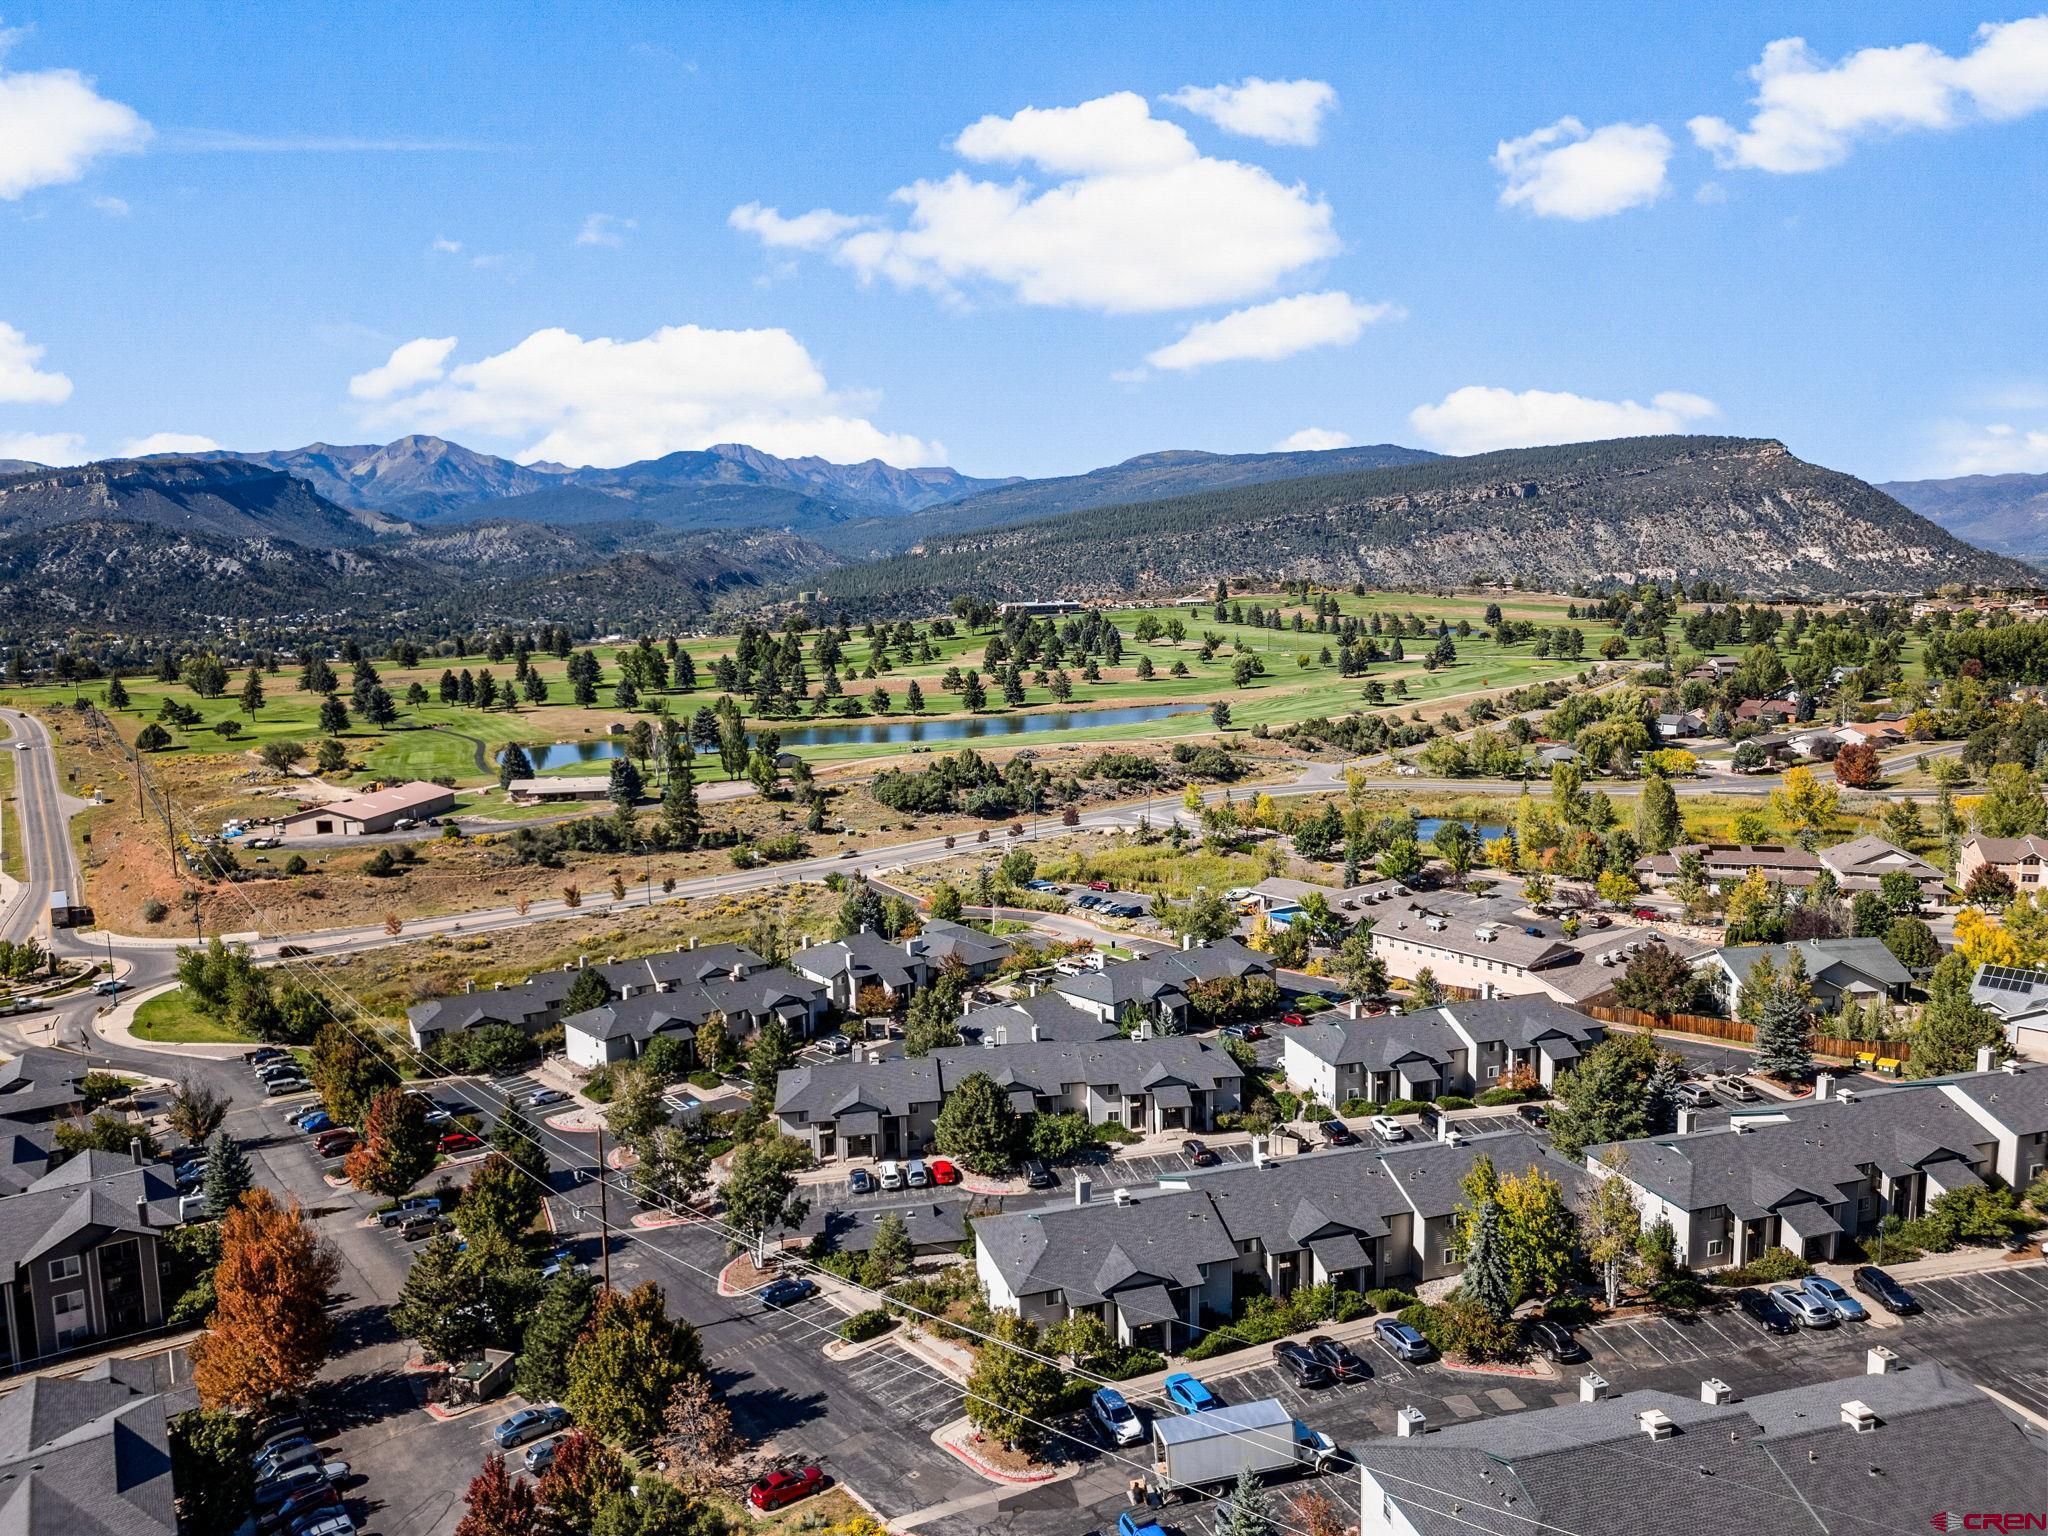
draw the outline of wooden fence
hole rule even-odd
[[[1754,1046],[1756,1029],[1743,1021],[1682,1013],[1660,1016],[1622,1006],[1585,1004],[1580,1009],[1597,1020],[1648,1030],[1657,1029]],[[1862,1056],[1904,1062],[1911,1052],[1907,1040],[1877,1041],[1840,1039],[1813,1032],[1808,1039],[1814,1054],[1848,1062]]]

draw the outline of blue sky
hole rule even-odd
[[[1401,441],[1453,451],[1667,428],[1778,436],[1805,457],[1871,477],[2048,468],[2042,172],[2048,141],[2048,19],[1972,6],[1458,7],[1027,6],[189,7],[73,3],[7,11],[0,63],[0,454],[62,462],[155,446],[366,442],[424,429],[509,455],[607,463],[734,437],[780,452],[952,463],[973,474],[1059,474],[1170,446],[1252,452],[1287,442]]]

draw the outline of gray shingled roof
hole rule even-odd
[[[982,1044],[998,1046],[1031,1042],[1035,1024],[1039,1040],[1078,1042],[1106,1040],[1118,1036],[1117,1027],[1091,1011],[1078,1007],[1060,993],[1047,991],[1009,1003],[985,1006],[965,1014],[957,1026],[964,1037],[978,1036]]]
[[[75,1379],[32,1377],[0,1399],[0,1532],[7,1536],[170,1536],[176,1525],[163,1399],[151,1393],[141,1374],[125,1361],[97,1365]]]
[[[1880,938],[1849,938],[1797,941],[1781,945],[1731,946],[1717,951],[1720,958],[1736,978],[1744,983],[1757,961],[1767,957],[1782,974],[1794,953],[1799,955],[1809,977],[1842,984],[1853,976],[1861,976],[1889,988],[1909,986],[1912,976]]]
[[[31,1047],[21,1050],[0,1067],[0,1116],[20,1116],[70,1108],[84,1102],[75,1085],[86,1073],[78,1058],[45,1049]]]
[[[714,1014],[748,1016],[774,1012],[794,1019],[807,1011],[807,1005],[823,996],[819,983],[781,968],[757,969],[737,978],[719,969],[702,982],[692,979],[663,981],[664,990],[641,991],[564,1019],[564,1026],[597,1039],[633,1038],[643,1040],[664,1029],[691,1029]]]
[[[1022,1295],[1058,1290],[1075,1306],[1095,1304],[1119,1288],[1141,1289],[1161,1282],[1184,1288],[1201,1285],[1203,1264],[1230,1263],[1237,1249],[1209,1196],[1198,1190],[1151,1194],[1120,1206],[1107,1199],[1080,1206],[1053,1206],[1042,1210],[983,1218],[976,1223],[975,1234],[1015,1293]]]
[[[1150,1003],[1164,996],[1185,996],[1188,988],[1207,981],[1239,979],[1253,974],[1270,975],[1274,967],[1270,958],[1228,938],[1179,950],[1164,951],[1060,981],[1053,990],[1117,1009],[1130,1002]]]
[[[112,1170],[66,1164],[45,1175],[34,1188],[0,1199],[0,1282],[11,1282],[18,1268],[72,1236],[96,1227],[110,1233],[141,1231],[136,1204],[138,1194],[148,1201],[149,1225],[160,1233],[177,1223],[177,1187],[162,1165],[135,1166],[128,1158],[119,1158]]]
[[[1563,1036],[1583,1048],[1604,1034],[1602,1026],[1574,1010],[1537,994],[1448,1003],[1435,1011],[1457,1023],[1471,1037],[1482,1044],[1496,1040],[1515,1050],[1528,1049],[1547,1037]]]
[[[1319,1015],[1307,1025],[1286,1032],[1285,1043],[1298,1046],[1318,1060],[1333,1066],[1357,1066],[1369,1071],[1389,1070],[1399,1063],[1419,1058],[1433,1064],[1439,1073],[1466,1044],[1436,1010],[1428,1010],[1420,1013],[1352,1019],[1334,1011]]]

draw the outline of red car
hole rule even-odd
[[[467,1131],[455,1130],[443,1134],[436,1145],[439,1152],[448,1153],[472,1150],[482,1146],[480,1139]]]
[[[931,1159],[926,1166],[933,1185],[943,1186],[959,1183],[961,1176],[956,1166],[944,1159]]]
[[[1659,921],[1662,915],[1654,909],[1643,907],[1635,907],[1632,914],[1634,918],[1644,921]]]
[[[1300,1013],[1290,1011],[1282,1015],[1282,1024],[1289,1026],[1300,1026],[1305,1024],[1306,1020]]]
[[[322,1134],[315,1143],[316,1151],[321,1157],[330,1158],[344,1155],[353,1149],[356,1144],[356,1136],[352,1130],[339,1130]]]
[[[825,1483],[825,1476],[818,1466],[809,1466],[795,1472],[777,1470],[759,1478],[750,1486],[747,1497],[750,1504],[757,1509],[765,1511],[784,1507],[817,1491]]]
[[[1108,892],[1114,888],[1110,882],[1100,879],[1088,881],[1088,889],[1095,892]]]

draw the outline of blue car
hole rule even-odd
[[[567,1409],[551,1404],[520,1410],[497,1425],[491,1433],[500,1450],[508,1450],[567,1428],[571,1421]]]
[[[1167,1377],[1163,1385],[1167,1399],[1188,1412],[1199,1412],[1217,1409],[1223,1406],[1222,1400],[1193,1375],[1186,1373],[1176,1373]]]
[[[1866,1321],[1868,1316],[1866,1309],[1839,1284],[1831,1279],[1816,1274],[1806,1276],[1802,1283],[1806,1292],[1845,1321]]]
[[[1118,1515],[1117,1530],[1118,1536],[1167,1536],[1166,1528],[1153,1518],[1150,1510],[1142,1506],[1123,1511]]]
[[[301,1131],[308,1134],[315,1134],[335,1128],[335,1123],[324,1109],[316,1109],[297,1117],[291,1122]]]

